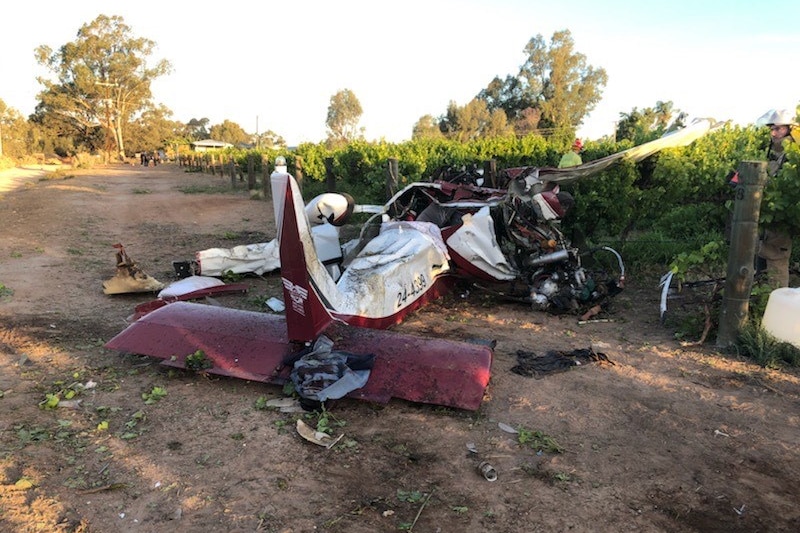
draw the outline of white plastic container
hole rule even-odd
[[[800,288],[779,288],[770,293],[766,309],[762,319],[762,325],[765,330],[779,340],[791,343],[800,348]]]

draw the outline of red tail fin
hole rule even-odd
[[[273,199],[279,224],[279,245],[281,270],[289,341],[314,341],[333,319],[322,301],[320,289],[315,285],[309,270],[309,261],[317,261],[312,238],[303,207],[303,201],[294,178],[287,174],[273,174],[272,179]]]

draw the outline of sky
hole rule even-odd
[[[208,118],[211,126],[230,119],[249,133],[274,131],[291,146],[326,138],[325,120],[332,95],[347,88],[359,99],[363,110],[360,122],[367,140],[405,141],[411,138],[413,125],[424,115],[442,116],[451,101],[463,107],[495,78],[516,75],[526,59],[524,48],[530,39],[540,34],[548,44],[555,31],[570,30],[577,52],[584,54],[590,66],[604,69],[609,77],[600,102],[584,120],[578,135],[588,140],[612,134],[619,115],[668,101],[691,117],[714,118],[746,126],[772,108],[794,108],[800,101],[800,75],[796,67],[800,53],[800,3],[796,0],[672,0],[666,3],[619,0],[573,0],[566,2],[531,0],[409,0],[391,3],[372,0],[274,0],[252,3],[88,0],[13,2],[5,7],[0,42],[0,99],[27,117],[33,112],[41,86],[35,78],[51,74],[35,61],[34,49],[45,44],[55,50],[76,38],[79,29],[101,14],[122,16],[134,36],[148,38],[157,44],[150,60],[168,59],[173,72],[152,82],[153,99],[173,111],[172,119],[187,123],[193,118]]]

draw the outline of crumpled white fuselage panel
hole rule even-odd
[[[343,314],[381,318],[395,315],[416,301],[431,288],[436,278],[449,271],[449,257],[439,229],[434,224],[423,222],[390,222],[382,225],[380,234],[370,241],[350,264],[337,283],[338,295],[336,311]]]

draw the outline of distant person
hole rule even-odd
[[[566,168],[582,165],[582,160],[580,153],[583,147],[582,141],[576,138],[571,147],[571,150],[563,155],[559,163],[558,168]]]
[[[769,281],[780,287],[787,287],[789,283],[789,267],[792,245],[792,236],[784,230],[776,229],[765,229],[758,248],[759,267],[765,267]],[[796,142],[792,136],[792,129],[795,125],[795,114],[788,110],[779,110],[770,112],[759,120],[766,123],[770,130],[770,143],[767,152],[767,173],[770,178],[777,175],[782,167],[786,158],[785,150],[787,143]]]

